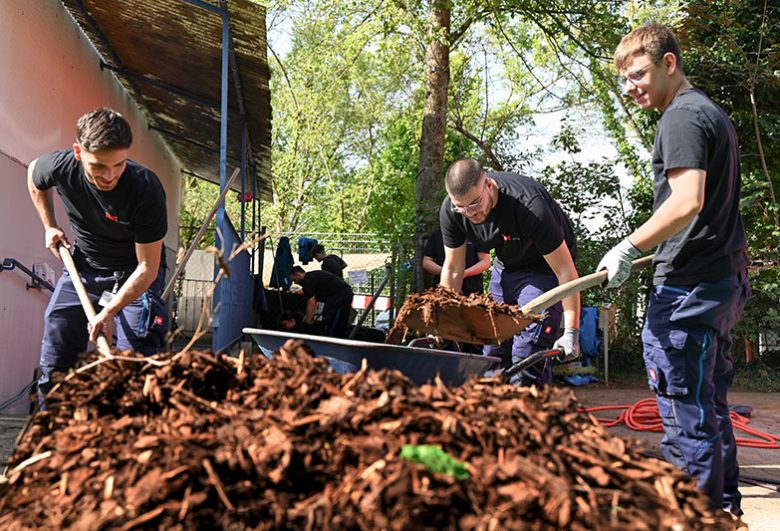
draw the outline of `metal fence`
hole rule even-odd
[[[350,284],[355,294],[352,307],[358,312],[358,319],[368,326],[391,326],[398,308],[410,289],[409,283],[413,278],[409,253],[405,251],[406,246],[374,234],[364,233],[317,233],[284,232],[271,234],[266,242],[263,258],[257,262],[263,264],[263,285],[268,285],[279,239],[284,236],[289,238],[296,264],[301,266],[307,271],[320,269],[320,264],[316,261],[301,263],[298,243],[300,238],[314,239],[325,248],[325,253],[339,255],[347,264],[344,273],[345,281]],[[372,295],[379,292],[373,309],[366,311]]]

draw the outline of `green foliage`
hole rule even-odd
[[[686,4],[686,16],[680,23],[677,29],[683,43],[684,63],[687,75],[694,85],[702,89],[724,108],[736,127],[741,149],[743,184],[742,210],[750,240],[750,254],[752,258],[780,261],[780,229],[777,196],[780,185],[780,113],[775,102],[780,101],[780,7],[775,3],[753,0],[727,1],[693,0]]]
[[[543,154],[527,140],[537,132],[535,118],[566,109],[566,121],[550,147],[564,157],[536,174],[565,208],[577,230],[580,274],[590,273],[604,252],[647,219],[652,211],[652,172],[649,158],[660,112],[645,112],[621,96],[611,58],[620,38],[634,27],[650,21],[672,25],[681,41],[686,72],[693,84],[703,90],[724,108],[736,126],[742,154],[742,210],[752,259],[762,259],[765,267],[751,276],[755,293],[741,325],[743,332],[780,328],[777,306],[777,265],[780,261],[780,205],[772,198],[780,189],[780,36],[780,6],[761,0],[668,0],[641,2],[631,0],[500,1],[451,0],[448,126],[445,138],[445,165],[464,156],[476,158],[487,167],[526,172]],[[423,115],[426,43],[446,36],[429,32],[428,1],[418,0],[280,0],[270,6],[271,33],[289,31],[289,45],[280,50],[271,38],[273,129],[273,204],[263,206],[263,222],[273,231],[372,232],[409,243],[416,230],[416,193]],[[639,348],[640,312],[650,280],[647,272],[617,291],[591,290],[582,295],[585,304],[617,303],[624,352]],[[579,140],[588,132],[578,123],[580,115],[597,111],[608,139],[617,148],[617,158],[583,163]],[[216,186],[195,181],[187,186],[181,225],[196,228],[217,196]],[[444,195],[443,186],[425,190],[425,203],[434,203]],[[237,219],[235,196],[227,199],[231,219]],[[631,181],[627,189],[620,187],[618,175],[626,171]]]
[[[780,268],[776,267],[758,267],[752,273],[750,279],[753,293],[753,297],[746,307],[742,318],[736,330],[740,334],[753,337],[758,332],[775,332],[779,330],[778,323],[780,323],[780,307],[778,303],[780,299]]]
[[[694,85],[702,89],[724,108],[734,123],[740,143],[743,180],[741,210],[748,237],[748,256],[760,265],[749,274],[754,296],[748,304],[738,327],[738,334],[755,340],[758,332],[780,330],[780,225],[778,219],[780,212],[777,196],[780,186],[780,111],[777,106],[780,96],[780,7],[775,3],[757,0],[721,1],[692,0],[686,4],[686,16],[676,28],[682,41],[686,73]]]

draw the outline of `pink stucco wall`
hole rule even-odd
[[[158,136],[147,129],[147,122],[135,103],[110,73],[99,69],[99,56],[58,0],[0,1],[0,151],[0,258],[14,258],[31,268],[34,263],[47,262],[55,271],[58,279],[62,267],[43,245],[44,231],[31,203],[26,187],[26,166],[40,154],[72,145],[75,134],[75,121],[79,116],[98,106],[110,106],[122,112],[130,121],[135,136],[130,157],[153,169],[161,179],[167,195],[169,231],[165,241],[166,247],[176,250],[178,243],[178,213],[181,196],[181,174],[178,162]],[[48,290],[25,290],[27,278],[16,270],[0,272],[0,403],[14,395],[31,380],[38,362],[43,326],[43,313],[50,296]],[[28,403],[24,401],[0,414],[24,414]],[[57,219],[63,227],[68,224],[59,199],[54,193],[57,204]]]

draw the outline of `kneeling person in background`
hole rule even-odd
[[[300,312],[287,311],[282,312],[279,319],[281,329],[298,334],[318,335],[322,335],[322,330],[315,325],[304,322],[304,315]]]
[[[306,311],[303,322],[309,324],[313,323],[317,302],[324,303],[323,318],[327,336],[346,338],[353,297],[352,289],[344,280],[330,273],[323,271],[312,271],[306,272],[301,266],[294,266],[291,271],[290,276],[291,280],[301,286],[306,300]]]

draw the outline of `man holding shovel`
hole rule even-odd
[[[38,384],[39,401],[43,406],[43,397],[52,388],[51,377],[53,372],[67,370],[76,364],[78,355],[86,350],[88,343],[103,333],[110,342],[116,330],[118,349],[132,349],[149,356],[163,344],[169,315],[159,297],[164,280],[163,239],[167,231],[165,193],[157,176],[149,169],[127,158],[133,138],[129,124],[119,113],[107,108],[99,108],[78,119],[76,140],[71,149],[52,152],[33,160],[28,169],[28,190],[45,230],[45,245],[60,259],[59,245],[71,250],[82,281],[91,299],[102,307],[93,320],[89,322],[68,271],[63,271],[45,313],[45,328],[40,360],[41,375]],[[71,246],[55,218],[51,188],[56,188],[63,201],[72,229],[76,236],[75,246]]]
[[[741,514],[735,439],[728,409],[727,391],[733,377],[730,333],[751,294],[747,278],[746,237],[739,210],[741,180],[739,148],[734,127],[725,112],[702,92],[692,87],[686,77],[676,36],[665,26],[645,25],[631,32],[620,42],[614,57],[622,90],[643,109],[657,109],[663,112],[656,134],[652,157],[654,176],[654,212],[646,222],[604,256],[597,269],[608,269],[608,287],[617,287],[625,281],[631,259],[658,245],[654,260],[655,271],[643,334],[644,359],[650,386],[655,392],[665,432],[662,447],[666,459],[697,478],[699,486],[710,495],[713,508],[722,508],[737,516]]]
[[[529,177],[511,173],[486,173],[476,160],[465,159],[454,162],[447,171],[445,183],[448,194],[440,207],[440,222],[445,249],[445,256],[441,274],[441,285],[459,291],[464,278],[466,245],[467,240],[473,241],[479,252],[496,251],[489,288],[494,299],[502,303],[523,305],[558,285],[579,278],[574,264],[576,241],[571,224],[559,205],[541,185]],[[483,353],[501,357],[501,353],[511,348],[511,363],[515,364],[540,350],[559,348],[563,350],[563,360],[573,360],[579,356],[579,333],[580,303],[579,294],[573,294],[550,308],[544,322],[533,324],[513,337],[510,345],[486,345]],[[521,385],[545,385],[552,381],[551,363],[547,359],[544,364],[533,366],[513,376],[509,382]],[[556,340],[562,316],[565,324],[564,335]]]

